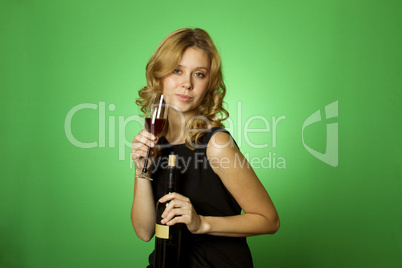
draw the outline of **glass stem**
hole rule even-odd
[[[148,147],[146,158],[145,163],[143,168],[142,173],[147,173],[147,169],[149,156],[150,152],[150,147]]]

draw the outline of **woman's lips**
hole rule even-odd
[[[186,95],[178,94],[176,95],[179,99],[180,100],[184,102],[188,102],[192,100],[192,97]]]

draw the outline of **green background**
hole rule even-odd
[[[130,222],[130,212],[133,195],[133,170],[130,166],[128,144],[141,127],[140,123],[131,120],[138,111],[134,103],[138,89],[145,85],[145,65],[161,40],[171,31],[185,27],[201,27],[209,32],[221,53],[225,78],[228,88],[226,101],[233,125],[233,135],[246,155],[260,159],[274,154],[286,160],[286,168],[256,168],[256,172],[274,201],[281,219],[281,228],[277,234],[247,238],[257,267],[401,267],[402,238],[401,129],[401,16],[402,1],[147,1],[109,1],[1,0],[0,5],[0,141],[1,154],[0,209],[0,267],[145,267],[153,242],[145,243],[136,237]],[[303,123],[310,114],[335,101],[339,101],[339,117],[329,121],[339,123],[339,165],[333,168],[314,157],[303,148],[301,133]],[[246,121],[256,115],[268,118],[286,116],[278,125],[275,148],[272,133],[253,133],[248,137],[256,144],[269,144],[265,149],[253,148],[238,131],[244,127]],[[98,147],[86,149],[75,147],[66,137],[64,123],[67,114],[74,106],[85,103],[97,105],[98,110],[86,109],[77,112],[72,121],[72,134],[81,142],[98,142]],[[305,129],[305,142],[313,148],[324,153],[326,138],[326,119]],[[105,104],[105,131],[99,131],[99,108]],[[262,121],[254,120],[249,127],[263,128]],[[99,141],[99,134],[107,139],[104,146]]]

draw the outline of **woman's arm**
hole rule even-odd
[[[131,214],[131,219],[133,227],[137,236],[144,241],[150,241],[154,234],[155,220],[155,206],[152,188],[151,181],[139,178],[135,178],[134,189],[134,196]],[[135,174],[141,173],[148,147],[153,147],[156,143],[158,139],[152,139],[153,135],[145,130],[143,130],[137,135],[136,135],[133,141],[132,153],[132,157],[135,164]],[[150,164],[153,161],[149,161]]]
[[[151,181],[139,178],[136,177],[134,187],[134,198],[131,213],[131,219],[133,227],[137,236],[142,240],[148,242],[153,237],[155,224],[155,208],[152,190]]]
[[[273,234],[279,229],[280,225],[279,217],[273,203],[264,187],[257,177],[252,168],[236,146],[231,138],[227,133],[219,132],[212,137],[208,145],[207,152],[207,156],[214,171],[221,179],[224,184],[246,214],[226,217],[202,216],[197,214],[188,198],[175,193],[167,195],[161,198],[161,202],[172,200],[169,204],[164,213],[165,221],[169,225],[181,222],[187,224],[188,229],[193,233],[201,234],[201,233],[221,236],[242,237],[263,234]],[[173,218],[176,214],[181,216]]]

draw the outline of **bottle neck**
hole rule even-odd
[[[177,188],[176,171],[176,167],[169,166],[168,168],[168,172],[166,180],[165,193],[165,194],[175,192],[177,192]]]

